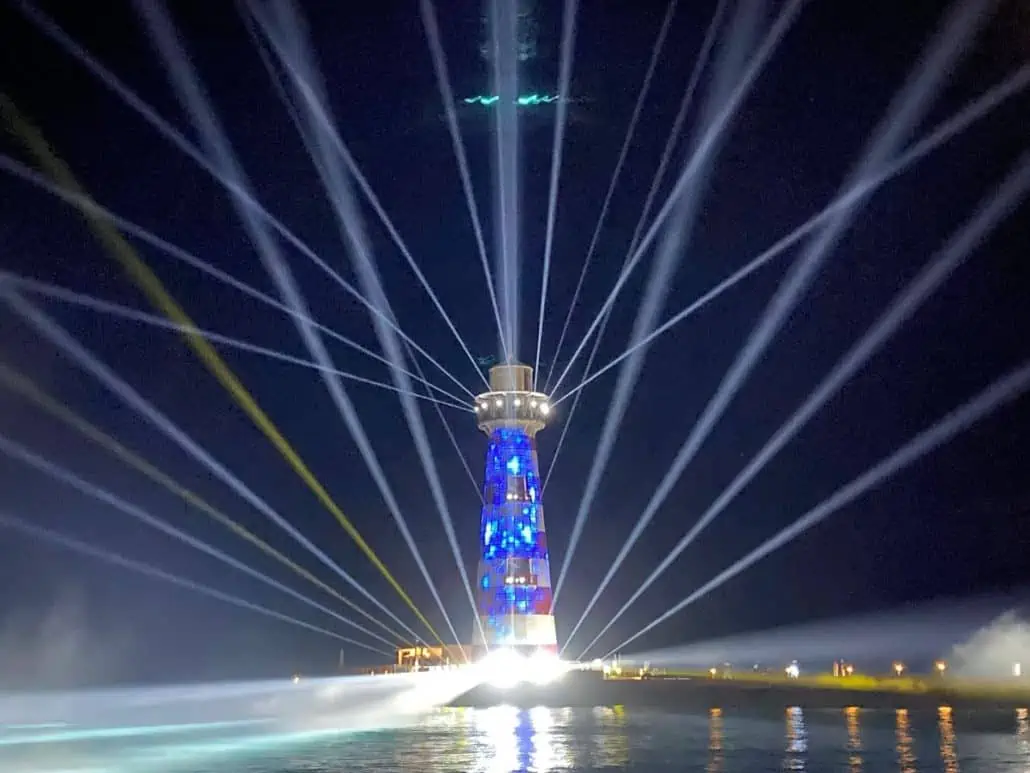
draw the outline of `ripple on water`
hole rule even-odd
[[[627,771],[649,773],[695,770],[711,773],[846,770],[856,773],[943,771],[947,773],[996,773],[1000,771],[1030,771],[1030,714],[1026,711],[960,711],[942,707],[935,711],[813,710],[791,707],[781,714],[712,709],[704,713],[674,713],[612,706],[592,709],[519,709],[503,706],[486,709],[439,709],[408,727],[355,732],[332,732],[304,738],[208,731],[177,739],[0,745],[0,769],[7,773],[219,773],[343,773],[350,771],[413,773],[471,773]]]

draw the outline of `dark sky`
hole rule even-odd
[[[1026,583],[1028,404],[1007,408],[651,633],[641,644],[652,647],[932,598],[1018,587]],[[605,641],[616,644],[935,419],[1029,356],[1026,209],[1013,216],[668,571]],[[721,154],[662,318],[678,310],[827,203],[941,18],[943,2],[812,0],[744,105]],[[870,322],[1025,150],[1029,99],[1022,94],[875,196],[681,480],[584,628],[591,637]],[[328,669],[337,657],[332,640],[0,531],[0,613],[3,683],[214,678]],[[496,333],[415,1],[372,3],[308,2],[303,6],[341,133],[473,352],[495,353]],[[275,293],[223,190],[20,15],[12,1],[0,17],[2,83],[101,203],[270,293]],[[567,634],[784,273],[780,259],[656,342],[649,355],[558,608],[559,637]],[[48,311],[408,622],[415,620],[335,522],[175,335],[48,302]],[[582,2],[572,86],[577,101],[566,141],[544,343],[545,361],[552,354],[666,5],[648,2]],[[345,276],[353,275],[320,184],[231,3],[171,3],[180,32],[262,201]],[[354,444],[316,372],[228,351],[228,361],[438,629],[442,620]],[[324,626],[333,621],[5,457],[0,465],[3,510]],[[250,507],[5,311],[0,312],[1,358],[328,581],[337,581]],[[614,281],[715,3],[681,3],[569,333],[582,337]],[[149,307],[69,207],[7,176],[0,181],[0,266],[149,311]],[[0,391],[0,431],[319,600],[335,603],[7,391]],[[398,402],[391,392],[354,384],[348,388],[459,633],[470,630],[471,613]],[[40,6],[177,126],[190,125],[129,2],[47,3]],[[289,319],[141,245],[137,246],[202,326],[308,357]],[[590,386],[583,397],[545,499],[553,571],[557,575],[615,381],[613,373]],[[1024,63],[1030,53],[1030,17],[1007,0],[952,77],[922,131]],[[552,122],[545,117],[528,126],[524,147],[522,358],[532,360],[541,274]],[[473,390],[478,377],[382,229],[372,232],[380,271],[403,328]],[[478,2],[438,3],[453,81],[459,95],[488,92]],[[468,570],[475,566],[478,498],[431,407],[424,412]],[[368,313],[294,252],[291,265],[319,321],[378,349]],[[550,91],[557,72],[561,4],[539,2],[540,47],[524,74],[534,90]],[[491,212],[490,133],[486,118],[464,125],[481,212]],[[598,362],[606,362],[625,348],[646,275],[640,271],[617,305]],[[487,445],[468,414],[447,409],[458,443],[478,477]],[[386,368],[343,347],[334,347],[337,367],[383,381]],[[542,465],[552,463],[559,425],[540,436]],[[24,160],[21,149],[5,136],[4,152]]]

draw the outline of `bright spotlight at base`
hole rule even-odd
[[[526,660],[513,650],[509,649],[498,649],[490,652],[481,664],[485,671],[485,681],[495,687],[506,689],[516,686],[520,681],[526,665]]]
[[[508,689],[527,682],[538,685],[545,685],[557,680],[564,674],[566,667],[554,654],[543,650],[528,656],[521,654],[510,648],[492,650],[478,665],[484,670],[483,681],[499,689]]]
[[[555,654],[545,651],[539,651],[528,659],[528,678],[534,683],[539,685],[551,683],[561,678],[566,670],[566,666]]]

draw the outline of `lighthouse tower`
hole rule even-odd
[[[501,364],[490,369],[490,391],[477,396],[475,410],[479,428],[489,436],[483,492],[480,538],[481,557],[477,579],[478,616],[473,632],[474,654],[477,658],[494,648],[507,648],[522,654],[557,654],[555,621],[551,613],[552,597],[547,546],[535,436],[546,424],[552,410],[547,396],[532,390],[532,367],[519,364]]]

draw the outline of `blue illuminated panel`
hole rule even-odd
[[[486,463],[480,536],[481,557],[478,584],[479,612],[488,628],[487,636],[495,641],[503,640],[511,633],[511,616],[550,614],[551,593],[547,563],[548,556],[540,495],[540,486],[534,440],[522,428],[501,426],[491,433]]]

